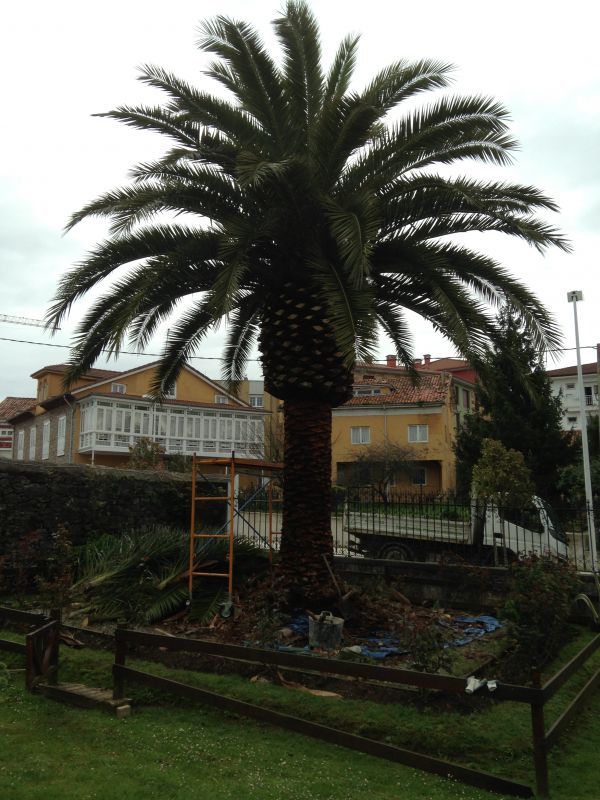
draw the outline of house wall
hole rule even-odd
[[[0,458],[8,459],[12,459],[13,447],[13,426],[7,423],[0,422]]]
[[[264,391],[264,380],[250,380],[246,379],[240,382],[238,389],[240,399],[250,405],[250,395],[262,395],[263,401],[263,410],[271,412],[264,417],[265,444],[265,456],[268,460],[279,461],[283,460],[283,402],[277,398]]]
[[[16,444],[19,430],[24,431],[24,448],[22,461],[27,462],[32,461],[63,464],[71,463],[70,453],[71,449],[72,411],[68,406],[64,405],[59,408],[37,415],[32,419],[17,423],[15,427],[15,442]],[[58,455],[58,421],[61,416],[65,416],[65,446],[63,455]],[[50,421],[50,426],[48,456],[46,459],[42,459],[43,439],[43,427],[45,421]],[[35,457],[30,460],[30,450],[31,432],[34,427],[36,431],[35,438]],[[17,462],[17,448],[15,443],[12,460]]]
[[[111,392],[112,383],[123,383],[126,387],[126,394],[137,395],[141,396],[150,393],[154,377],[154,368],[150,368],[131,375],[121,377],[117,376],[102,382],[94,381],[94,388],[86,387],[77,391],[76,397],[80,399],[93,393],[102,392]],[[218,389],[214,388],[200,377],[184,369],[180,374],[176,383],[176,400],[204,403],[214,403],[216,394],[223,393]]]
[[[334,409],[332,441],[333,482],[338,480],[337,465],[354,461],[369,444],[351,444],[351,427],[368,427],[370,431],[370,444],[382,444],[387,441],[410,449],[416,462],[426,462],[428,485],[429,490],[449,491],[455,487],[455,461],[452,447],[455,427],[452,405],[439,405],[417,408],[375,406]],[[411,443],[408,439],[408,425],[428,425],[428,442]]]
[[[63,384],[63,373],[46,372],[40,375],[37,380],[37,391],[36,395],[38,402],[54,396],[63,394],[65,391]],[[81,377],[71,386],[70,391],[76,388],[95,382],[98,379]],[[39,407],[36,413],[43,413],[43,409]]]
[[[564,430],[581,430],[581,420],[580,399],[578,386],[577,373],[570,375],[565,375],[558,377],[550,377],[553,395],[560,396],[563,409],[562,426]],[[599,383],[598,374],[583,374],[584,393],[586,397],[586,413],[587,417],[599,415]]]

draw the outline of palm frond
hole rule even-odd
[[[290,131],[295,131],[296,149],[300,151],[312,149],[310,141],[314,122],[318,115],[322,106],[323,90],[323,76],[321,66],[321,50],[318,23],[307,4],[288,1],[286,5],[284,15],[276,19],[273,24],[282,49],[283,57],[282,77],[283,95],[286,106]]]
[[[281,154],[285,150],[285,137],[283,133],[286,111],[279,72],[256,31],[248,24],[235,21],[223,16],[217,16],[214,20],[204,22],[201,26],[201,36],[199,43],[203,50],[217,54],[223,60],[212,65],[207,74],[219,80],[236,96],[242,108],[258,121],[262,128],[269,133],[273,143]]]

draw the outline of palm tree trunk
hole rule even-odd
[[[283,488],[283,512],[280,571],[284,589],[292,602],[316,603],[332,596],[335,591],[323,555],[331,561],[333,554],[333,541],[331,529],[331,433],[332,419],[331,404],[322,401],[287,400],[284,405],[285,435],[285,450]]]

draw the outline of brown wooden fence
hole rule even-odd
[[[0,651],[15,653],[24,656],[25,664],[25,678],[26,688],[32,692],[41,681],[52,683],[57,681],[59,657],[60,622],[56,619],[52,619],[43,615],[4,607],[0,607],[0,622],[10,627],[26,628],[30,629],[25,635],[24,642],[16,642],[0,638]]]
[[[183,651],[239,661],[323,674],[360,678],[367,682],[388,683],[465,695],[467,679],[430,674],[408,670],[221,643],[208,640],[195,640],[143,633],[120,627],[116,632],[116,648],[113,672],[115,700],[125,696],[125,683],[138,683],[166,691],[225,710],[275,725],[316,738],[433,773],[456,779],[479,788],[520,797],[533,797],[532,787],[511,780],[332,728],[174,681],[126,666],[126,660],[131,646],[141,646],[170,651]],[[542,686],[537,671],[532,674],[532,687],[498,682],[493,692],[494,700],[527,703],[531,708],[532,734],[537,794],[548,796],[548,778],[547,755],[569,723],[589,698],[600,682],[600,670],[595,674],[551,728],[546,732],[544,717],[544,706],[558,690],[600,647],[599,634],[554,676]]]
[[[322,674],[358,678],[368,682],[393,684],[465,695],[467,678],[436,675],[409,670],[209,641],[142,633],[119,626],[115,634],[115,658],[113,666],[113,697],[118,700],[125,696],[125,684],[142,684],[166,691],[231,712],[428,772],[454,778],[472,786],[519,797],[533,797],[533,788],[515,781],[353,734],[161,677],[127,666],[126,661],[132,647],[139,646],[167,651],[181,651],[243,662]],[[494,700],[527,703],[531,707],[532,736],[537,794],[544,797],[549,793],[547,755],[600,684],[600,669],[595,673],[550,728],[546,729],[544,707],[556,693],[589,659],[600,647],[599,633],[558,672],[542,685],[538,671],[532,672],[532,687],[498,682],[493,692]],[[0,607],[0,622],[10,627],[29,628],[22,643],[0,638],[0,651],[22,654],[26,664],[26,688],[32,692],[40,681],[52,682],[57,680],[60,622],[41,615]]]

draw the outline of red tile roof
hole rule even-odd
[[[27,410],[36,404],[36,398],[8,397],[1,401],[0,402],[0,420],[8,420],[20,413]]]
[[[546,374],[550,377],[573,376],[577,375],[577,368],[575,364],[574,366],[565,367],[553,370],[547,370]],[[595,374],[598,369],[597,362],[591,362],[593,363],[582,364],[582,370],[583,374]]]
[[[434,374],[430,375],[423,375],[416,383],[408,376],[398,376],[390,379],[389,384],[392,389],[390,393],[372,396],[356,396],[344,403],[343,407],[351,406],[406,405],[429,404],[443,404],[447,396],[448,378],[441,375]],[[359,386],[363,383],[367,385],[372,385],[372,381],[357,381],[354,385]]]

